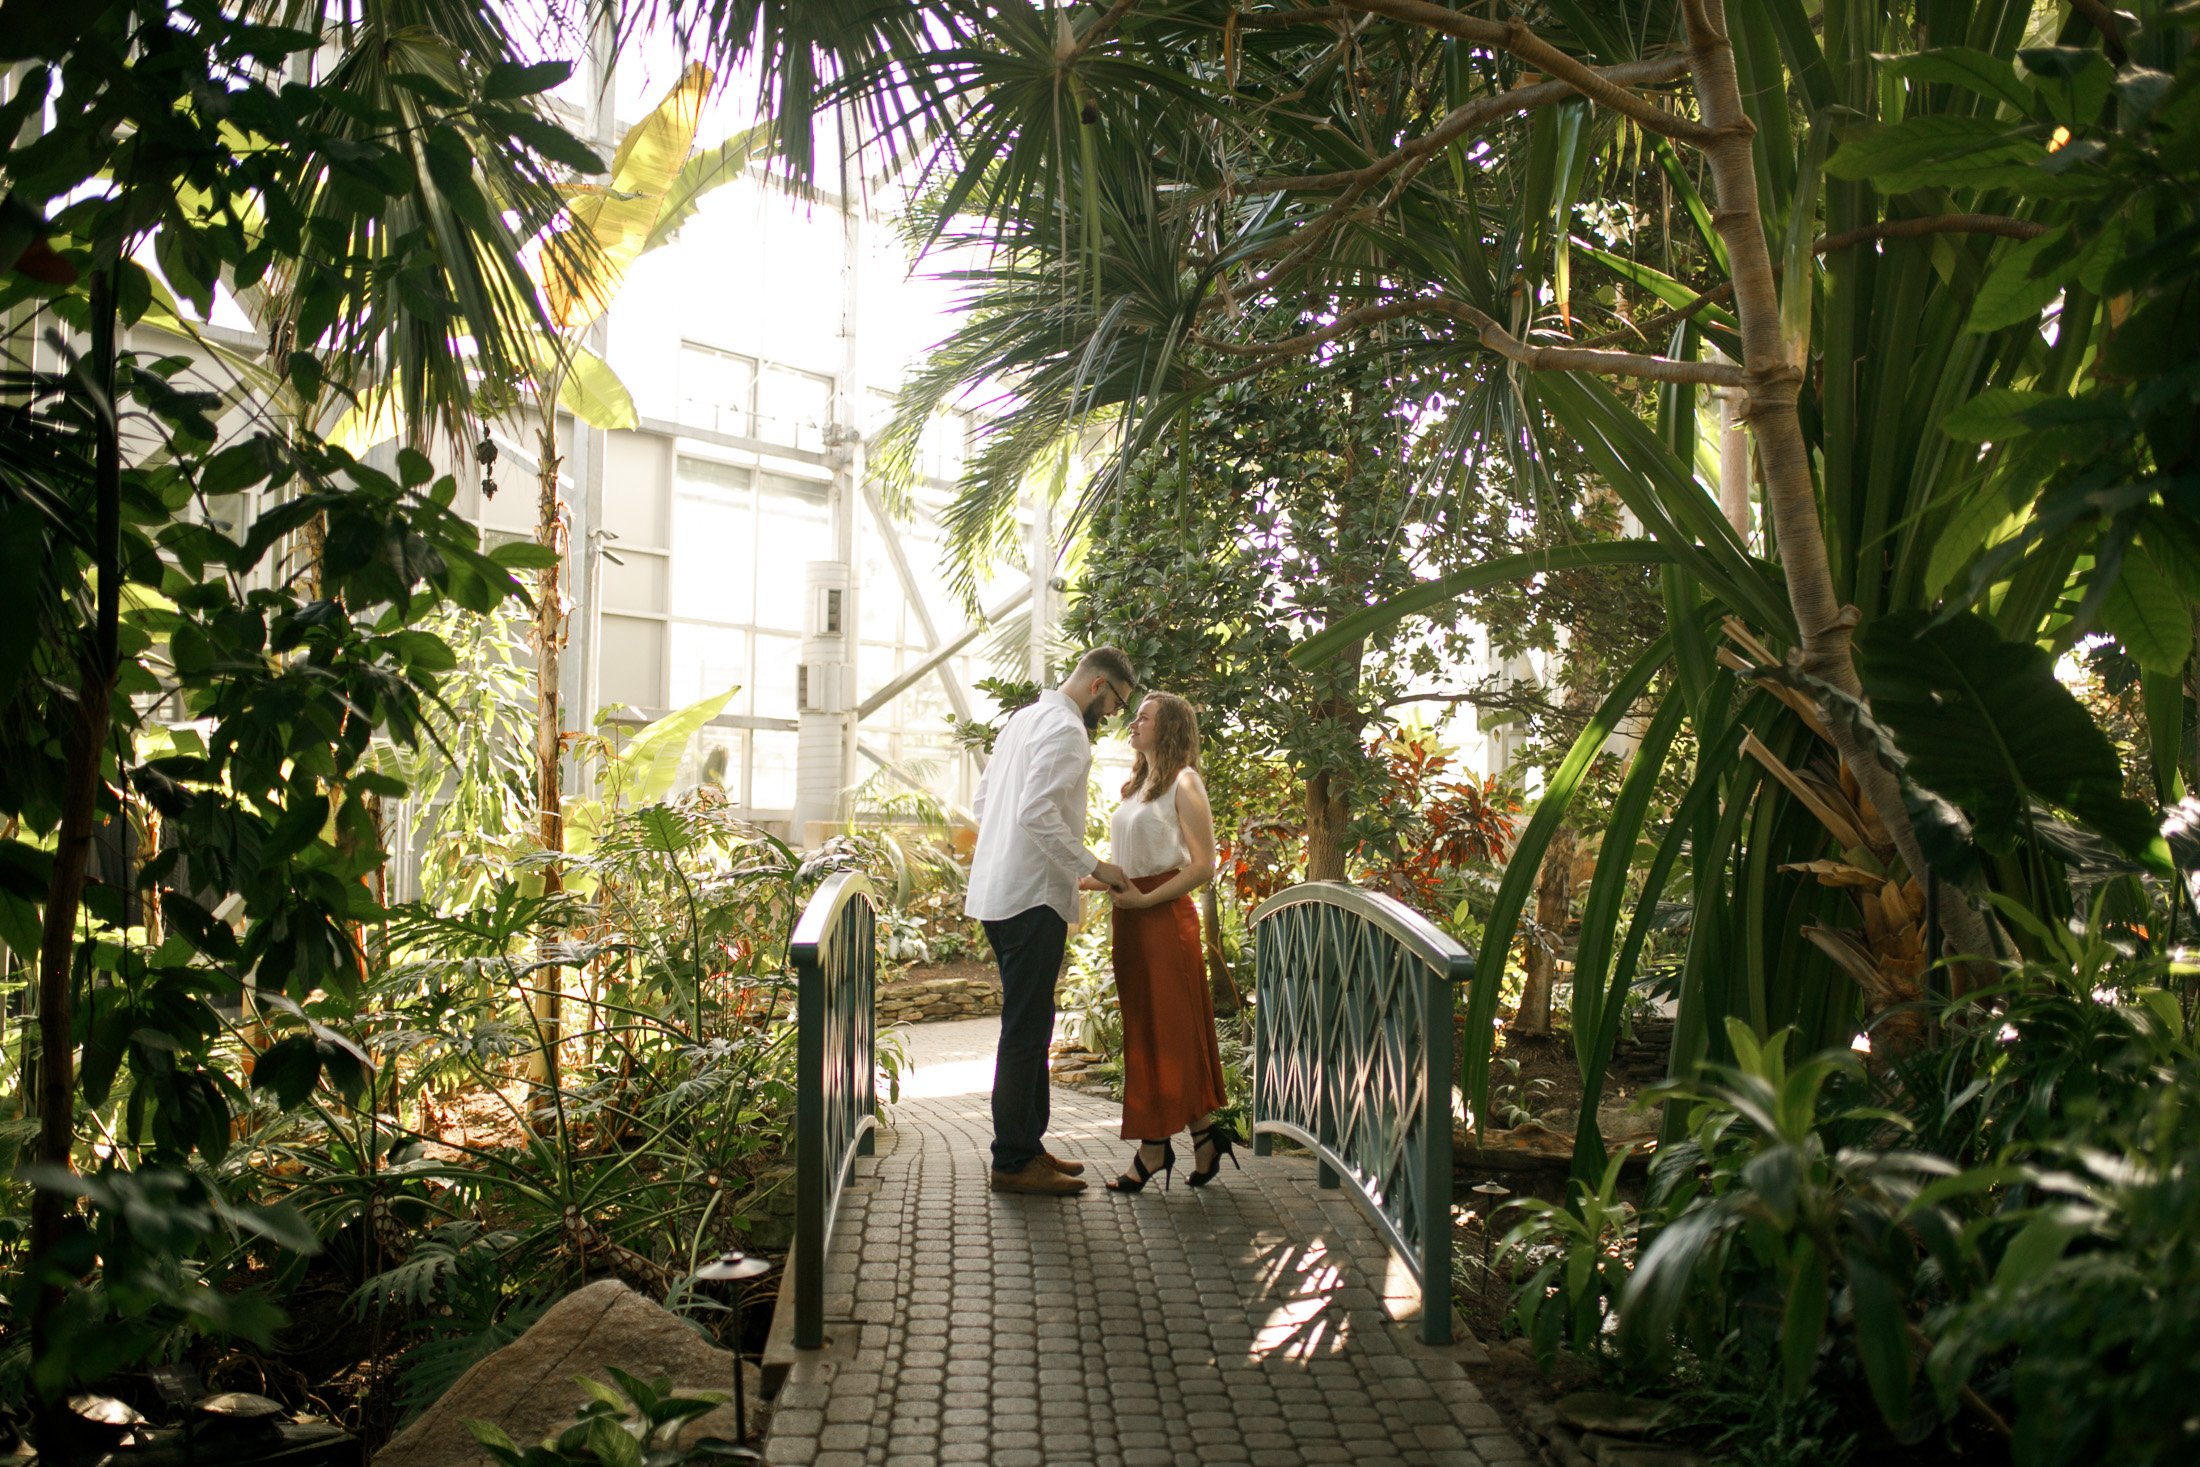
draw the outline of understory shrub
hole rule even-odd
[[[1546,1359],[1563,1342],[1625,1383],[1663,1385],[1751,1462],[1782,1457],[1806,1440],[1834,1456],[1871,1443],[2005,1449],[2021,1467],[2195,1460],[2200,1440],[2200,1150],[2189,1123],[2200,1103],[2200,1049],[2162,961],[2138,958],[2098,925],[2073,933],[2035,932],[2055,958],[2013,970],[2004,986],[1947,1003],[1925,1047],[1868,1062],[1847,1050],[1791,1057],[1789,1032],[1759,1042],[1739,1020],[1728,1021],[1735,1060],[1655,1093],[1684,1117],[1683,1139],[1659,1152],[1639,1220],[1606,1188],[1576,1188],[1566,1207],[1530,1203],[1507,1245],[1540,1265],[1518,1292],[1514,1318]]]

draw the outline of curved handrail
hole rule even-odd
[[[1465,982],[1473,975],[1477,956],[1421,913],[1385,893],[1368,891],[1341,881],[1325,880],[1299,883],[1264,900],[1248,918],[1248,926],[1257,926],[1270,914],[1292,906],[1313,902],[1341,908],[1363,916],[1411,947],[1429,965],[1446,973],[1452,981]]]
[[[789,942],[789,961],[797,977],[796,1230],[792,1267],[795,1298],[795,1346],[811,1350],[822,1345],[824,1256],[834,1230],[839,1204],[858,1155],[869,1154],[876,1125],[876,891],[862,873],[844,870],[829,877],[806,903]]]
[[[846,903],[859,896],[867,898],[876,906],[879,897],[871,881],[859,870],[841,870],[829,875],[805,905],[797,920],[789,945],[790,961],[798,965],[806,958],[814,962],[819,948],[830,936],[831,923]]]
[[[1476,966],[1472,952],[1419,914],[1389,897],[1333,881],[1292,886],[1261,904],[1249,919],[1257,950],[1253,1130],[1258,1153],[1279,1134],[1313,1151],[1322,1187],[1345,1184],[1423,1287],[1423,1336],[1433,1344],[1450,1341],[1453,1027],[1456,991]]]

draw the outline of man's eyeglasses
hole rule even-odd
[[[1104,679],[1109,692],[1116,698],[1118,706],[1116,712],[1127,710],[1131,702],[1131,695],[1129,690],[1119,687],[1112,678]]]

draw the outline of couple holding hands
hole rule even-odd
[[[1173,693],[1149,692],[1126,727],[1135,761],[1111,824],[1111,859],[1101,860],[1083,844],[1092,733],[1133,704],[1134,670],[1122,651],[1104,646],[1086,653],[1062,684],[1011,716],[1003,726],[975,798],[978,834],[964,911],[983,925],[999,966],[1004,1001],[993,1092],[992,1188],[997,1191],[1063,1196],[1084,1190],[1083,1162],[1053,1156],[1042,1143],[1049,1117],[1048,1052],[1055,1020],[1055,988],[1080,890],[1109,892],[1112,902],[1112,954],[1124,1032],[1123,1137],[1140,1143],[1125,1172],[1106,1184],[1113,1191],[1136,1192],[1157,1175],[1166,1181],[1177,1159],[1172,1137],[1190,1130],[1193,1186],[1211,1181],[1240,1138],[1212,1115],[1225,1101],[1194,893],[1214,876],[1215,854],[1211,811],[1199,770],[1199,732],[1192,706]]]

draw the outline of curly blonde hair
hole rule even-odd
[[[1135,794],[1150,802],[1172,789],[1180,773],[1187,768],[1199,771],[1200,736],[1196,711],[1183,697],[1167,692],[1150,692],[1140,705],[1155,710],[1155,747],[1152,753],[1136,752],[1130,777],[1122,787],[1121,794],[1126,800]]]

